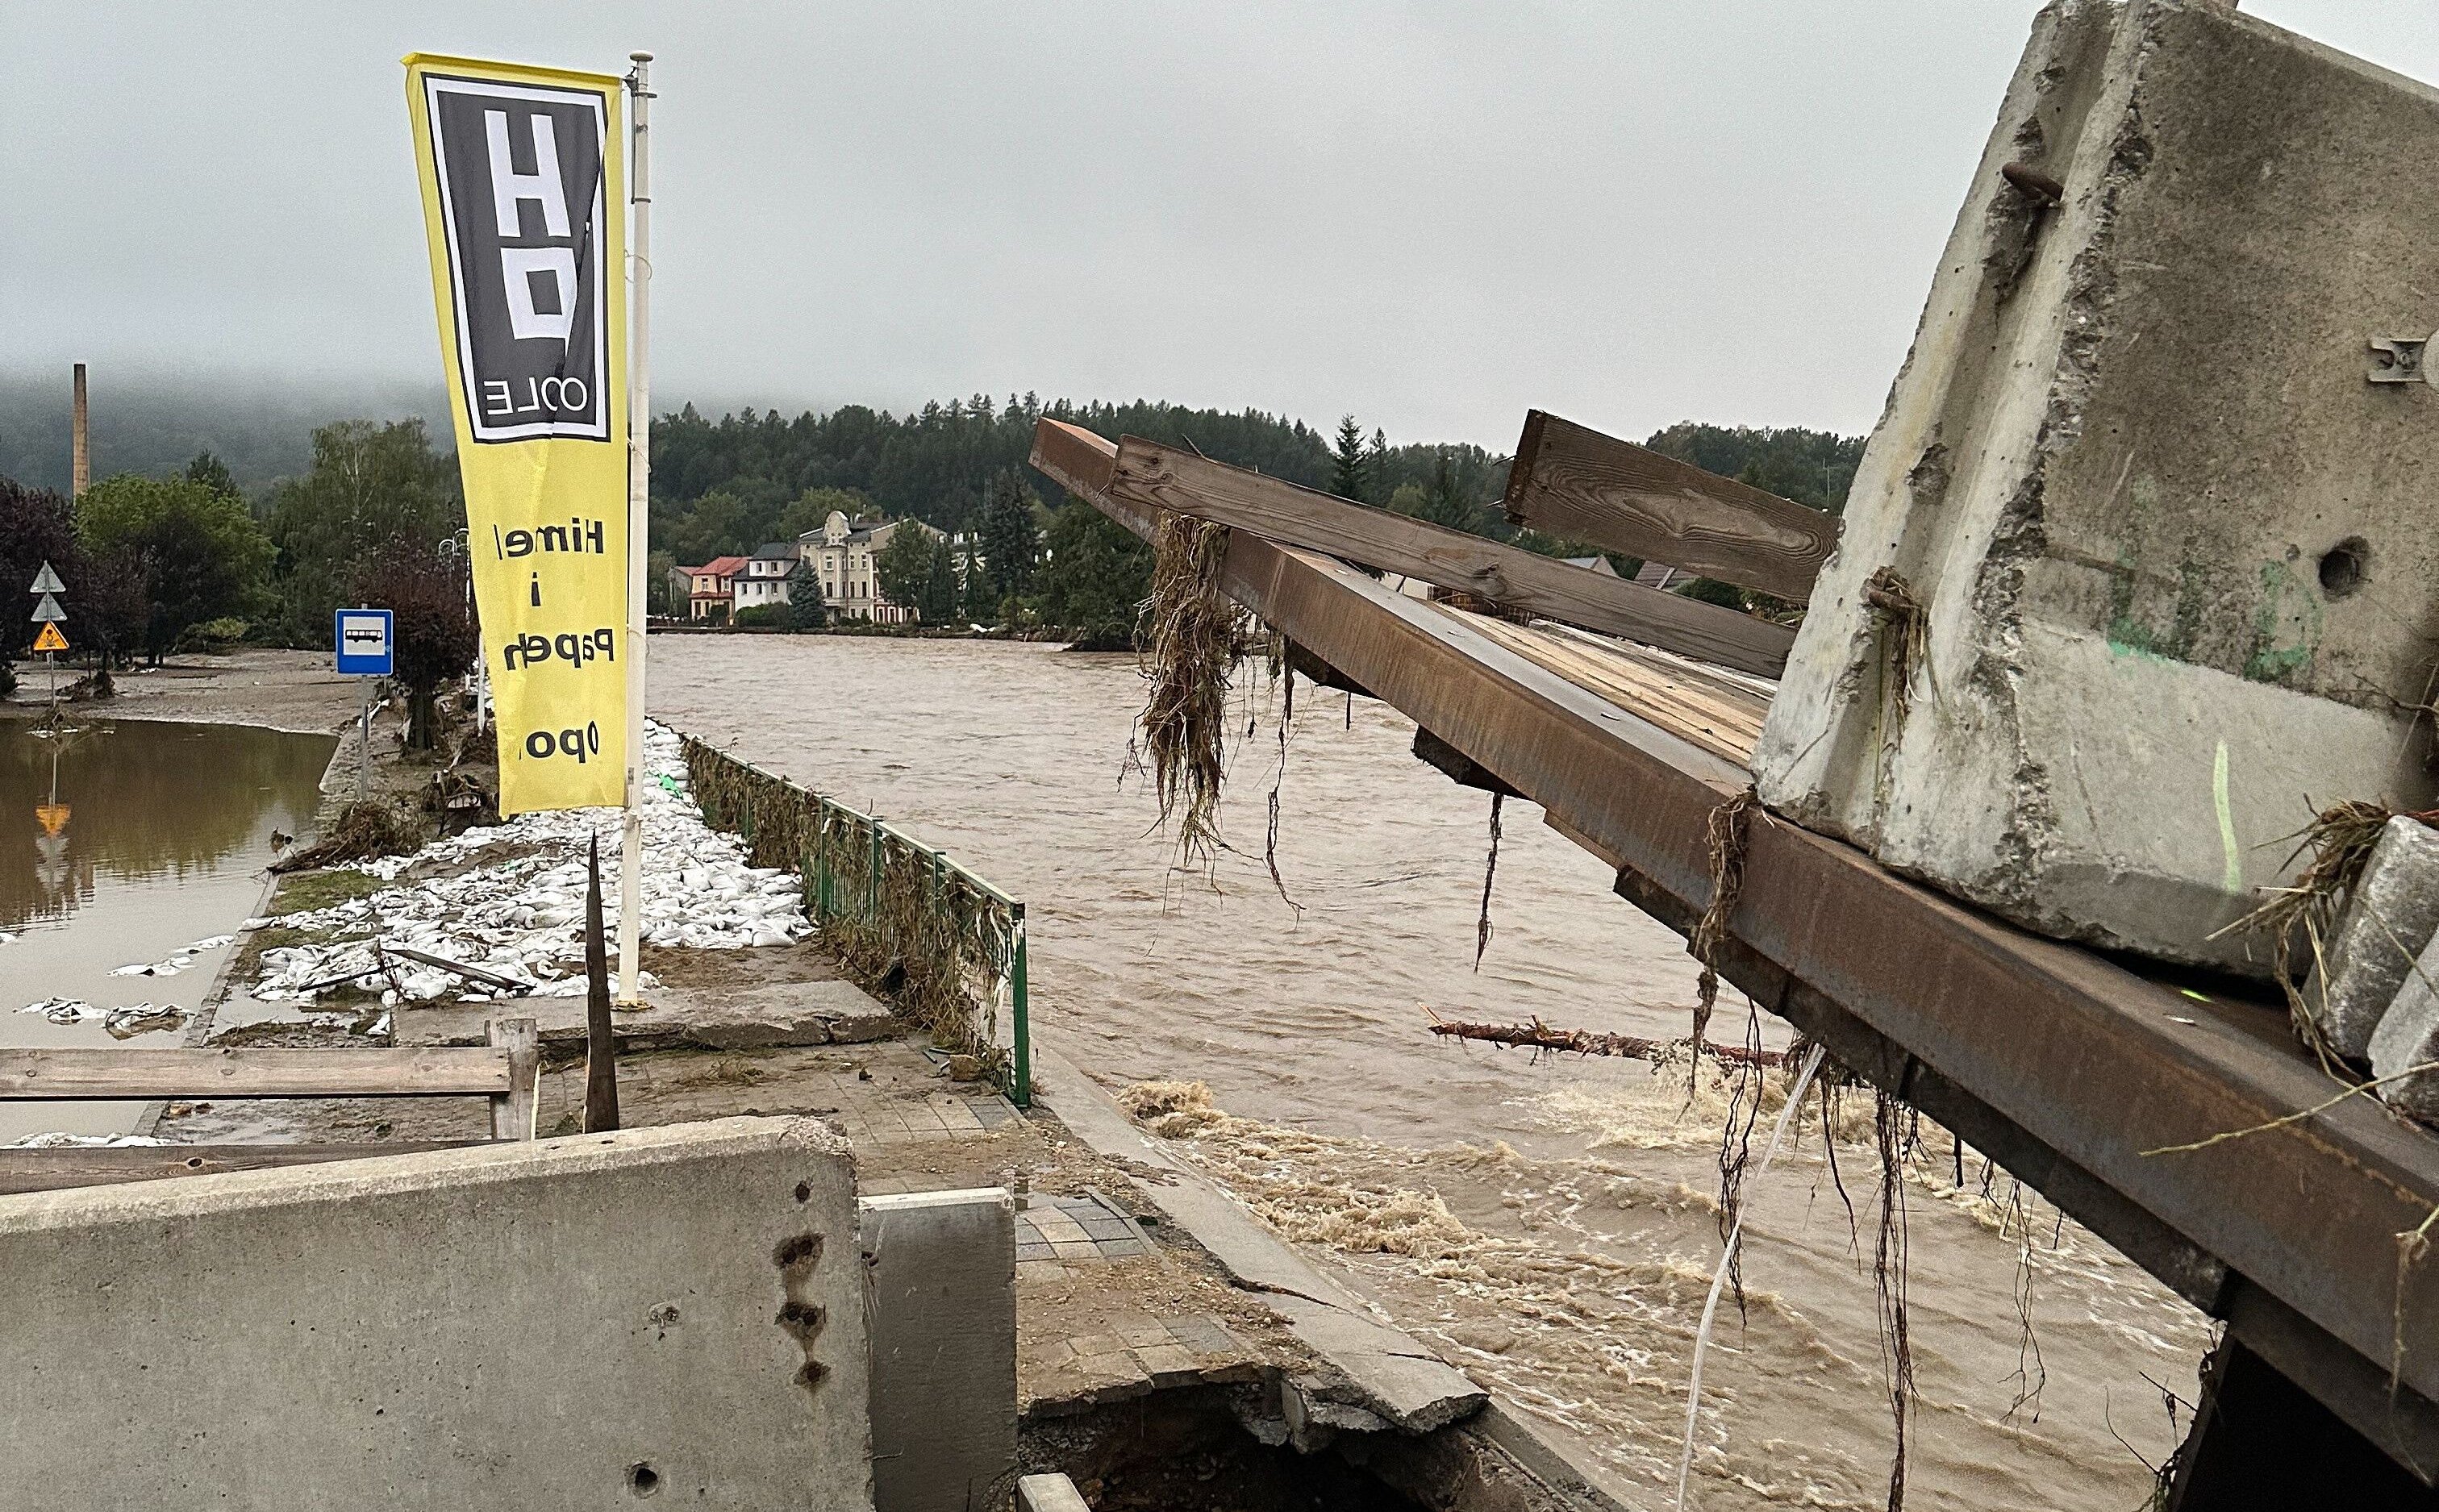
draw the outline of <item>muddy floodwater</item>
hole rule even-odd
[[[1300,687],[1282,766],[1278,694],[1258,680],[1241,699],[1223,826],[1232,846],[1210,878],[1178,876],[1146,784],[1121,775],[1142,688],[1131,660],[1024,645],[811,637],[662,636],[652,642],[651,709],[682,728],[912,829],[1028,902],[1040,1037],[1115,1092],[1264,1219],[1341,1268],[1408,1329],[1588,1451],[1631,1507],[1672,1504],[1693,1337],[1718,1247],[1718,1162],[1728,1104],[1718,1081],[1628,1061],[1546,1060],[1434,1039],[1425,1012],[1682,1038],[1695,986],[1682,940],[1611,895],[1606,870],[1517,801],[1504,808],[1487,951],[1474,969],[1491,805],[1412,757],[1413,724],[1376,703]],[[1914,1507],[2137,1508],[2181,1430],[2208,1322],[2001,1172],[1926,1128],[1896,1163],[1891,1222],[1909,1257],[1884,1276],[1908,1300],[1914,1379],[1907,1500]],[[1868,1093],[1856,1090],[1825,1118],[1809,1106],[1774,1170],[1749,1179],[1745,1307],[1724,1306],[1707,1361],[1689,1507],[1886,1506],[1893,1432],[1876,1256],[1883,1183]],[[1262,854],[1275,784],[1282,898]],[[1742,1038],[1743,1005],[1727,993],[1712,1034]]]
[[[102,720],[56,737],[40,734],[28,720],[0,720],[0,1045],[109,1045],[116,1032],[131,1047],[177,1042],[178,1013],[197,1007],[229,952],[225,939],[259,903],[275,831],[296,835],[309,826],[333,738],[240,726]],[[0,1144],[45,1130],[94,1134],[125,1131],[137,1104],[0,1104]]]

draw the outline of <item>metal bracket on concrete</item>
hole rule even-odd
[[[2425,365],[2426,348],[2433,341],[2439,341],[2439,331],[2425,338],[2373,338],[2368,345],[2375,357],[2366,376],[2369,382],[2387,384],[2425,382],[2439,386]]]

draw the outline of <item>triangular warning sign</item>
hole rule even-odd
[[[32,650],[44,652],[65,651],[69,649],[68,644],[60,631],[57,623],[45,623],[33,645]]]
[[[42,596],[30,618],[34,623],[45,623],[62,621],[66,618],[65,613],[55,597],[46,592]]]
[[[42,565],[28,592],[35,594],[53,594],[65,592],[64,585],[46,560]]]

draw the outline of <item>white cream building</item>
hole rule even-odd
[[[915,521],[877,522],[863,520],[850,522],[843,512],[831,511],[821,528],[799,537],[798,549],[821,584],[825,604],[837,618],[867,620],[886,624],[905,623],[913,617],[911,610],[888,601],[879,589],[873,564],[874,559],[899,528],[908,526],[936,535],[933,528]]]

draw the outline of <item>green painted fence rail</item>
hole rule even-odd
[[[682,743],[693,796],[709,825],[739,834],[755,865],[792,869],[802,878],[807,907],[824,943],[853,974],[951,1052],[972,1055],[1017,1106],[1030,1107],[1031,1094],[1025,905],[914,836],[687,736]],[[1005,1045],[997,1033],[1004,1009],[1010,1031]]]

